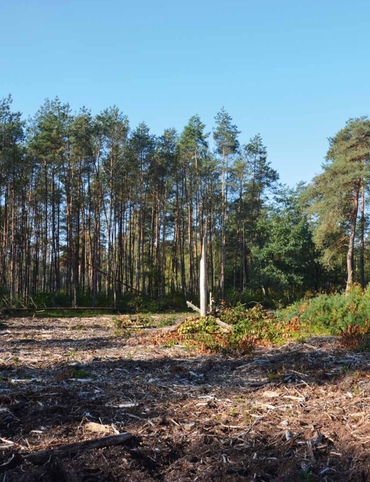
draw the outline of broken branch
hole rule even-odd
[[[222,332],[224,333],[228,333],[232,331],[232,326],[224,322],[218,318],[214,318],[215,321],[218,326],[220,326]]]
[[[117,445],[125,443],[134,437],[132,434],[127,432],[119,434],[71,444],[37,452],[28,455],[24,457],[25,460],[37,465],[43,464],[55,458],[61,458],[70,457],[93,449]]]
[[[187,306],[200,314],[201,312],[199,308],[190,302],[188,301],[186,301]]]

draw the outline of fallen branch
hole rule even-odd
[[[228,333],[232,331],[232,326],[224,322],[218,318],[214,318],[214,320],[218,326],[220,326],[222,332],[224,333]]]
[[[190,302],[188,301],[186,301],[187,306],[200,314],[201,312],[199,308]]]
[[[215,322],[220,326],[222,332],[224,333],[228,333],[232,331],[232,326],[222,321],[218,318],[214,318]],[[200,309],[190,302],[188,301],[186,301],[187,306],[191,308],[200,314]]]
[[[37,452],[24,456],[24,460],[32,463],[36,465],[41,465],[55,458],[64,458],[73,456],[93,449],[117,445],[125,443],[134,437],[131,433],[126,432],[116,435],[109,436],[57,447],[53,449],[45,450]]]

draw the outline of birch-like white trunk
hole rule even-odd
[[[207,314],[208,293],[207,272],[207,237],[205,232],[203,237],[202,244],[202,254],[200,264],[200,312],[201,316],[206,316]]]

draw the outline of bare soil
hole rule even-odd
[[[112,316],[101,316],[88,319],[73,318],[65,319],[18,318],[7,321],[7,328],[0,331],[0,464],[6,464],[14,454],[24,455],[41,450],[121,432],[130,432],[135,436],[129,444],[92,450],[69,459],[50,461],[40,467],[24,461],[11,469],[11,464],[0,467],[0,482],[25,481],[82,482],[97,481],[263,481],[267,482],[300,481],[370,481],[370,354],[350,352],[342,347],[335,337],[312,338],[303,344],[293,343],[272,347],[257,347],[246,356],[234,357],[200,354],[183,346],[157,346],[146,331],[127,336],[113,336]]]

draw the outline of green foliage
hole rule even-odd
[[[146,325],[150,324],[152,320],[151,321],[151,316],[148,315],[150,314],[145,314],[141,313],[136,316],[136,324],[142,325]]]
[[[265,291],[272,291],[278,293],[280,297],[286,292],[293,293],[293,297],[303,293],[305,290],[315,288],[315,276],[320,268],[318,261],[318,254],[313,241],[311,229],[308,222],[307,216],[303,213],[299,203],[299,192],[284,190],[279,193],[278,201],[276,205],[265,211],[261,215],[257,225],[258,235],[261,242],[252,249],[255,260],[256,281],[265,287]]]
[[[345,333],[368,333],[370,326],[370,288],[362,291],[360,287],[355,284],[351,288],[347,295],[339,293],[329,295],[327,294],[322,294],[314,298],[295,303],[278,313],[278,319],[283,320],[288,323],[293,320],[297,320],[301,326],[312,332],[329,333],[333,335],[339,335]]]
[[[222,155],[227,155],[235,153],[239,145],[237,138],[239,133],[237,126],[232,124],[232,118],[226,111],[223,106],[220,111],[216,114],[215,121],[216,125],[214,130],[213,137],[217,147],[217,152]]]
[[[132,323],[131,319],[130,318],[126,316],[123,316],[119,318],[115,317],[112,318],[112,322],[115,328],[120,329],[129,327]]]
[[[158,327],[163,327],[172,326],[176,320],[176,317],[174,316],[171,316],[167,317],[162,317],[159,322],[158,325]]]
[[[207,141],[208,134],[204,133],[205,126],[198,115],[190,117],[188,124],[184,128],[180,141],[180,148],[182,153],[187,157],[191,159],[195,155],[199,158],[206,150],[208,146]]]
[[[315,228],[314,233],[315,242],[322,252],[322,260],[329,266],[343,266],[346,252],[352,249],[356,225],[358,196],[361,183],[367,185],[369,179],[370,121],[365,116],[357,119],[349,119],[345,127],[338,132],[335,137],[329,139],[330,145],[323,168],[323,172],[314,178],[304,194],[303,198],[307,205],[307,211],[312,217],[312,223]],[[348,275],[352,274],[353,266]]]
[[[245,351],[257,344],[279,344],[288,340],[293,340],[303,344],[307,337],[315,334],[324,335],[341,335],[345,343],[355,345],[364,349],[368,348],[369,340],[363,336],[370,334],[370,287],[364,291],[357,285],[353,285],[351,289],[347,295],[339,293],[330,295],[322,294],[316,297],[304,299],[276,312],[264,310],[260,304],[256,304],[253,308],[248,309],[240,303],[234,308],[227,309],[221,316],[222,321],[232,326],[232,330],[228,333],[223,333],[213,317],[199,318],[185,321],[177,330],[179,335],[210,350],[230,350]]]
[[[113,311],[107,310],[81,309],[72,309],[54,310],[51,308],[45,309],[35,313],[37,317],[63,318],[72,318],[77,317],[81,318],[88,317],[98,317],[102,315],[111,315]],[[28,312],[22,312],[22,316],[32,316],[35,314],[32,310]],[[17,314],[16,312],[13,313]]]
[[[21,112],[11,112],[12,97],[10,95],[0,100],[0,187],[12,183],[15,185],[20,185],[24,182],[26,173],[28,172],[28,166],[25,160],[21,142],[24,138],[24,123],[21,119]]]
[[[236,308],[226,310],[221,317],[223,322],[231,324],[233,327],[231,332],[227,333],[222,332],[214,317],[210,316],[196,319],[186,320],[177,330],[179,335],[184,337],[189,342],[191,339],[196,345],[208,350],[214,351],[241,350],[249,350],[251,346],[257,343],[275,343],[282,340],[283,332],[283,325],[276,321],[275,317],[271,314],[262,309],[261,305],[257,305],[251,309],[246,309],[243,305],[239,304]]]
[[[78,356],[78,352],[75,350],[71,350],[69,351],[65,354],[69,357],[74,358]]]
[[[177,334],[174,335],[175,338],[166,339],[166,343],[172,343],[179,335],[179,341],[183,343],[190,349],[199,348],[203,351],[212,351],[216,352],[224,350],[223,339],[219,327],[212,316],[190,319],[189,319],[182,323],[177,330]]]
[[[24,123],[19,112],[11,112],[11,96],[0,101],[0,230],[3,242],[0,248],[1,267],[0,308],[34,308],[45,310],[43,316],[74,316],[76,312],[53,312],[52,307],[114,307],[124,313],[147,313],[184,310],[186,296],[194,301],[198,290],[199,240],[203,234],[206,218],[209,232],[210,285],[215,299],[219,296],[233,306],[238,302],[246,305],[224,313],[225,321],[235,326],[242,322],[247,326],[254,326],[245,310],[260,302],[264,306],[281,307],[303,296],[306,291],[333,290],[344,280],[345,256],[349,244],[360,252],[360,265],[364,267],[367,255],[361,247],[368,229],[364,215],[360,230],[356,228],[357,202],[362,186],[367,211],[369,202],[370,122],[367,118],[352,119],[331,140],[324,170],[307,189],[287,190],[278,185],[279,174],[271,167],[261,135],[255,135],[244,146],[239,143],[239,131],[224,107],[216,114],[213,132],[214,152],[209,148],[207,128],[198,115],[192,116],[180,135],[173,129],[168,129],[160,136],[154,136],[144,122],[132,131],[127,118],[115,105],[94,116],[85,108],[74,114],[69,105],[57,99],[46,100],[33,118]],[[104,312],[87,311],[80,316],[100,315]],[[347,257],[358,260],[356,251]]]
[[[170,293],[172,294],[167,294],[161,298],[160,303],[158,301],[158,307],[159,311],[164,312],[175,312],[173,311],[181,312],[185,312],[188,308],[186,304],[186,300],[182,294],[178,293]],[[150,311],[155,312],[155,309]]]
[[[112,333],[114,337],[119,337],[130,338],[133,330],[132,329],[133,325],[138,325],[136,324],[142,325],[149,324],[151,320],[151,317],[145,314],[140,314],[135,317],[136,318],[132,318],[126,315],[119,317],[112,317],[112,322],[114,327]]]
[[[128,339],[131,337],[131,330],[127,330],[126,328],[117,328],[112,331],[112,336],[114,337],[118,337]]]
[[[229,339],[229,342],[232,347],[242,347],[249,344],[262,343],[276,343],[282,340],[282,328],[280,324],[276,322],[275,317],[263,310],[259,304],[249,310],[245,310],[244,312],[237,312],[238,321],[235,325]]]
[[[244,319],[245,319],[246,314],[246,310],[245,305],[239,302],[237,302],[236,306],[233,308],[229,308],[224,311],[221,316],[221,320],[226,323],[233,325],[235,325]]]
[[[339,293],[330,295],[322,294],[316,297],[306,298],[283,309],[275,312],[264,310],[260,304],[256,304],[253,308],[249,309],[240,303],[234,308],[228,308],[220,316],[222,321],[231,326],[231,331],[224,333],[213,316],[189,319],[179,326],[177,330],[178,342],[186,342],[190,346],[213,351],[248,351],[255,345],[262,345],[279,344],[289,340],[304,343],[307,337],[314,335],[341,335],[344,343],[362,349],[368,349],[369,339],[366,335],[370,335],[370,287],[364,291],[357,285],[353,285],[351,289],[347,295]],[[171,336],[164,341],[175,341]]]
[[[186,308],[185,299],[179,294],[167,295],[161,300],[155,300],[150,297],[143,294],[126,292],[121,296],[117,296],[117,308],[119,311],[133,313],[148,313],[175,311],[184,311]],[[54,300],[52,293],[38,291],[32,294],[29,298],[28,303],[23,298],[13,297],[11,301],[9,295],[3,292],[2,297],[0,291],[0,307],[9,308],[21,308],[30,307],[30,314],[33,309],[46,309],[48,314],[52,312],[53,306],[62,307],[66,307],[65,312],[55,311],[52,316],[64,316],[68,313],[68,316],[79,316],[80,310],[68,312],[67,308],[72,306],[72,301],[69,295],[66,291],[62,290],[54,294]],[[96,308],[113,307],[113,297],[112,295],[107,299],[106,293],[96,294],[95,304]],[[77,298],[78,306],[87,307],[92,306],[93,297],[90,291],[85,293],[80,293]],[[81,310],[87,316],[92,316],[105,313],[102,309],[94,313],[93,309]]]
[[[206,333],[210,334],[214,333],[220,329],[212,316],[206,316],[208,317],[203,317],[196,319],[191,320],[187,320],[183,323],[182,323],[178,329],[179,333],[184,335],[198,333]]]
[[[126,298],[126,306],[128,310],[137,313],[142,313],[147,312],[147,313],[160,311],[161,307],[160,303],[144,295],[138,294],[133,294],[131,295],[126,295],[125,300]]]

